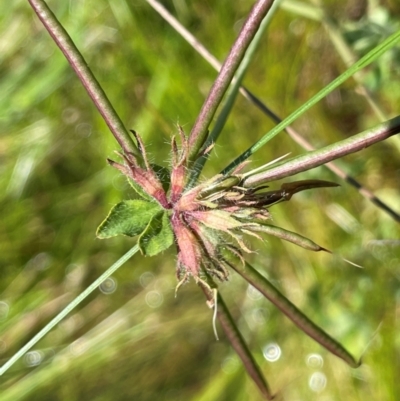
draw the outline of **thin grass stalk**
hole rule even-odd
[[[4,374],[13,364],[36,344],[54,327],[62,320],[77,306],[95,290],[120,267],[134,255],[138,252],[139,248],[138,245],[135,245],[119,259],[91,284],[59,313],[41,330],[26,344],[3,365],[0,369],[0,376]]]
[[[189,160],[194,161],[207,138],[209,126],[232,80],[234,75],[240,64],[248,47],[256,34],[263,19],[272,5],[273,0],[258,0],[250,12],[240,32],[227,57],[202,107],[189,136]]]
[[[166,21],[196,50],[213,68],[219,72],[221,69],[222,65],[204,46],[164,7],[161,3],[156,0],[144,0]]]
[[[132,139],[106,95],[81,54],[68,34],[47,5],[45,1],[41,0],[28,0],[40,20],[64,55],[75,72],[115,138],[125,153],[133,153],[137,158],[141,156]]]
[[[173,16],[156,0],[146,0],[160,15],[164,19],[218,72],[221,68],[222,64],[212,55],[202,43],[196,38]],[[358,190],[360,194],[370,200],[376,206],[384,211],[395,220],[400,222],[400,214],[395,211],[353,177],[347,173],[333,162],[329,162],[324,165],[339,177]],[[242,85],[239,92],[250,102],[258,108],[273,121],[278,124],[284,121],[264,103],[250,91]],[[285,130],[290,137],[297,143],[306,150],[311,151],[316,150],[313,146],[295,130],[291,126],[287,126]],[[285,1],[282,7],[286,5]]]
[[[305,333],[329,351],[343,360],[352,367],[356,368],[360,366],[361,362],[356,360],[343,346],[313,322],[305,315],[263,276],[248,263],[246,262],[244,267],[237,268],[232,263],[231,267],[249,283],[257,289],[281,311],[295,324]]]
[[[298,173],[312,169],[333,160],[358,151],[370,146],[400,132],[400,116],[396,117],[370,129],[346,139],[320,149],[302,155],[280,164],[266,171],[245,178],[242,184],[245,187],[251,187],[297,174]]]
[[[270,400],[274,398],[267,382],[241,334],[236,325],[219,291],[217,294],[217,317],[227,337],[233,348],[242,361],[243,364],[248,374],[256,384],[264,398]],[[209,302],[212,303],[215,301],[213,293],[210,292],[209,288],[205,287],[203,284],[199,283],[200,286]]]

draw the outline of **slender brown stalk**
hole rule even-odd
[[[33,9],[43,24],[72,67],[105,121],[111,132],[122,148],[127,153],[132,153],[139,157],[141,156],[132,139],[112,105],[81,54],[66,31],[59,22],[44,0],[28,0]]]
[[[400,115],[373,128],[351,137],[315,151],[310,152],[292,159],[266,171],[245,178],[242,184],[245,187],[250,187],[294,175],[301,172],[306,171],[324,164],[330,161],[361,150],[400,132]]]
[[[242,60],[247,49],[255,35],[263,19],[273,3],[273,0],[258,0],[250,12],[248,17],[241,30],[237,39],[231,49],[213,85],[207,98],[204,103],[190,134],[189,139],[189,146],[190,150],[189,159],[193,161],[197,156],[200,149],[207,138],[208,128],[217,109],[225,93],[231,82],[234,75]]]
[[[170,12],[159,2],[156,0],[145,0],[153,9],[159,13],[161,17],[165,20],[187,41],[208,63],[212,65],[215,70],[220,71],[222,64],[205,48],[203,44],[198,41]]]

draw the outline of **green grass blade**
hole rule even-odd
[[[400,39],[400,30],[389,37],[378,46],[373,49],[328,85],[301,106],[265,135],[258,141],[243,153],[222,171],[222,174],[227,174],[232,171],[235,167],[248,158],[289,125],[310,108],[357,72],[371,63],[382,54],[397,44]]]
[[[139,249],[138,245],[135,245],[97,279],[70,303],[38,333],[24,346],[5,363],[0,369],[0,376],[4,374],[12,365],[39,341],[54,327],[72,311],[77,306],[120,267],[136,253],[137,253]]]
[[[357,57],[346,40],[343,33],[343,29],[341,29],[336,20],[329,16],[322,7],[317,6],[290,0],[286,0],[283,5],[282,8],[299,16],[301,16],[320,22],[323,26],[328,34],[331,41],[338,54],[345,64],[349,66],[356,61]],[[360,76],[356,74],[354,77],[358,84],[358,93],[364,97],[380,121],[386,120],[387,118],[384,112],[377,102],[372,96],[363,83]]]

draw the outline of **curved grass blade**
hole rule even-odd
[[[240,358],[248,374],[258,387],[265,399],[270,400],[274,398],[268,385],[268,384],[255,360],[236,325],[222,297],[218,291],[217,294],[217,303],[218,307],[217,312],[218,319],[227,337],[233,348]],[[198,282],[210,304],[214,303],[214,296],[206,286],[204,283]]]
[[[378,46],[372,50],[354,64],[334,80],[296,110],[275,127],[266,134],[258,141],[238,157],[229,165],[223,170],[222,174],[227,174],[233,170],[237,166],[252,155],[274,137],[278,134],[310,108],[357,72],[371,63],[378,57],[386,51],[396,45],[400,39],[400,30],[390,36]]]
[[[0,369],[0,376],[6,372],[13,364],[38,342],[54,327],[63,319],[78,305],[97,288],[120,267],[134,255],[138,252],[139,248],[138,245],[135,245],[99,277],[71,302],[40,331],[24,346],[5,363]]]
[[[296,325],[305,333],[333,354],[345,361],[351,367],[356,368],[361,365],[361,361],[357,361],[342,345],[313,322],[292,303],[277,289],[264,277],[253,268],[247,261],[244,268],[238,268],[231,264],[231,267],[249,283],[257,289],[291,320]]]

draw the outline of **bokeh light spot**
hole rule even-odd
[[[326,386],[327,382],[327,379],[324,373],[320,372],[314,372],[310,377],[309,382],[309,386],[312,391],[316,392],[320,392],[324,390]]]
[[[29,367],[31,367],[38,366],[42,361],[44,356],[42,352],[38,351],[29,351],[24,357],[25,364]]]
[[[164,299],[162,294],[158,291],[150,291],[146,294],[145,298],[147,305],[151,307],[151,308],[155,308],[159,307],[163,303]]]
[[[100,283],[99,289],[102,293],[107,295],[111,294],[115,292],[117,288],[117,282],[115,278],[109,277],[101,284]]]
[[[279,345],[275,343],[270,343],[263,348],[263,355],[266,360],[270,362],[274,362],[280,359],[282,353]]]

